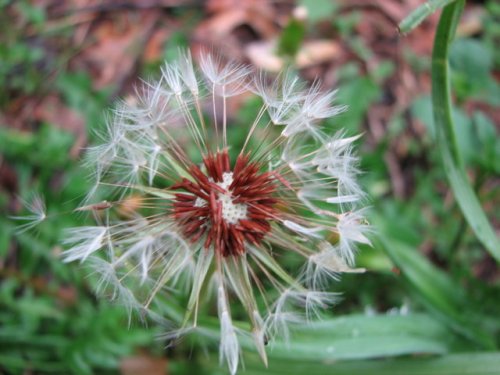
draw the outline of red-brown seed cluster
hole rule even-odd
[[[197,166],[193,165],[189,171],[194,180],[183,179],[170,188],[184,190],[187,193],[176,193],[173,205],[173,216],[179,225],[185,237],[192,242],[203,241],[206,249],[213,245],[214,250],[224,257],[243,254],[245,250],[245,242],[252,244],[258,244],[271,229],[270,221],[276,218],[278,214],[275,206],[278,200],[275,196],[277,187],[275,183],[276,176],[271,172],[260,172],[260,164],[249,161],[249,155],[240,155],[236,160],[232,173],[232,182],[225,190],[221,185],[224,174],[231,172],[230,159],[227,150],[214,154],[210,154],[203,159],[207,174],[203,173]],[[223,217],[223,203],[219,198],[219,194],[230,194],[233,204],[246,204],[246,215],[235,223],[229,223]]]

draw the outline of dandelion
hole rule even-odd
[[[368,243],[363,212],[356,208],[364,196],[356,182],[357,162],[352,145],[356,137],[346,138],[341,130],[334,132],[323,127],[321,121],[339,113],[346,108],[334,104],[335,91],[322,92],[318,81],[310,89],[289,70],[272,79],[245,66],[205,54],[199,68],[195,67],[189,54],[183,52],[178,60],[164,66],[160,81],[144,83],[135,100],[121,104],[110,119],[101,138],[104,142],[90,150],[87,163],[92,167],[96,183],[80,211],[93,211],[99,222],[97,226],[74,228],[67,232],[65,260],[86,262],[100,276],[99,291],[143,312],[154,311],[158,295],[187,290],[188,296],[183,312],[171,337],[197,327],[199,307],[207,298],[207,291],[213,290],[220,324],[220,358],[227,363],[232,374],[236,373],[241,352],[238,338],[250,334],[262,359],[267,364],[265,345],[276,334],[289,335],[287,326],[317,316],[337,299],[336,294],[324,290],[328,279],[337,279],[342,272],[362,272],[352,268],[357,243]],[[231,97],[252,92],[262,102],[251,123],[235,126],[227,116],[227,102]],[[101,187],[112,188],[116,199],[92,205],[93,194]],[[234,310],[245,312],[251,327],[250,333],[234,323]],[[290,253],[296,257],[297,272],[290,272],[280,263],[281,255]],[[118,207],[133,198],[135,210],[126,214]]]

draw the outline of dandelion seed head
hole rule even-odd
[[[322,89],[321,82],[314,82],[310,88],[291,70],[283,71],[276,79],[254,71],[250,67],[209,54],[202,54],[198,69],[188,52],[181,52],[177,61],[167,63],[162,67],[160,80],[144,82],[134,98],[123,102],[107,122],[105,131],[99,135],[102,144],[90,148],[87,165],[94,170],[95,185],[89,195],[93,195],[102,185],[112,189],[111,195],[118,198],[100,206],[101,222],[96,225],[73,228],[66,233],[64,260],[85,262],[100,277],[97,286],[100,293],[123,303],[129,309],[149,313],[155,322],[162,314],[155,302],[159,293],[188,293],[184,316],[168,337],[174,337],[196,329],[200,304],[206,300],[216,300],[220,329],[220,360],[226,362],[232,374],[236,373],[241,353],[239,336],[251,336],[263,361],[267,363],[265,344],[278,335],[290,339],[289,327],[318,317],[338,299],[337,294],[326,289],[330,280],[337,280],[343,272],[359,272],[353,267],[357,243],[369,244],[368,228],[361,205],[363,193],[357,182],[358,161],[353,144],[357,137],[346,137],[341,129],[333,134],[323,126],[322,120],[336,115],[346,108],[335,103],[336,91]],[[229,118],[227,110],[230,97],[250,91],[261,99],[262,105],[247,125],[244,140],[235,137],[234,127],[243,125]],[[251,327],[249,332],[236,328],[231,313],[232,304],[240,304],[246,313]],[[286,252],[303,261],[304,267],[295,273],[280,263]],[[129,198],[137,202],[125,216],[120,208]],[[81,210],[91,209],[96,204],[84,206]],[[208,107],[212,116],[204,116]]]

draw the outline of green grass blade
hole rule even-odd
[[[343,360],[362,359],[416,353],[426,353],[443,354],[447,352],[446,334],[440,326],[426,316],[396,316],[383,315],[374,317],[362,316],[348,316],[308,325],[299,332],[295,332],[289,345],[283,342],[272,343],[268,354],[272,359],[276,358],[325,361],[326,360]],[[422,327],[422,332],[416,332],[416,327]]]
[[[380,241],[383,249],[389,256],[400,271],[402,276],[409,282],[418,295],[427,301],[434,308],[448,316],[456,316],[461,311],[460,306],[466,303],[463,293],[447,275],[438,269],[423,256],[414,248],[405,244],[392,239],[387,239],[385,235]],[[375,243],[378,248],[378,242]]]
[[[399,27],[401,33],[408,33],[420,24],[426,18],[432,14],[439,9],[457,0],[429,0],[424,3],[417,8],[413,11],[406,17],[400,22]]]
[[[432,96],[434,120],[436,126],[438,143],[447,177],[459,206],[472,229],[479,240],[496,260],[500,263],[500,243],[483,210],[476,195],[471,186],[464,170],[451,113],[451,104],[449,82],[449,75],[448,56],[449,48],[455,29],[465,1],[461,0],[444,8],[439,23],[434,45],[432,59]]]
[[[320,375],[330,374],[341,375],[415,375],[491,375],[498,374],[498,369],[500,365],[500,352],[490,353],[471,353],[455,354],[438,357],[427,357],[384,360],[355,361],[343,362],[311,362],[289,361],[271,362],[268,369],[257,363],[257,359],[250,358],[246,360],[246,369],[238,372],[245,375],[265,375],[269,374],[280,375],[293,375],[297,374]],[[214,365],[211,374],[223,374],[228,373]]]
[[[282,339],[271,340],[268,351],[268,355],[271,362],[277,359],[283,359],[307,361],[331,361],[378,358],[414,354],[445,354],[457,347],[464,344],[453,332],[426,314],[394,315],[384,314],[371,316],[363,315],[352,315],[301,325],[291,330],[291,338],[289,344]],[[250,340],[244,341],[242,345],[250,351],[254,351],[253,344]]]
[[[466,351],[476,347],[455,333],[444,324],[427,314],[421,313],[414,313],[409,315],[391,314],[369,315],[355,314],[290,326],[290,340],[287,341],[280,337],[269,341],[267,352],[270,362],[285,360],[323,362],[395,357],[405,355],[441,355],[461,350]],[[220,333],[216,325],[217,321],[205,321],[200,326],[200,334],[210,339],[218,340]],[[240,342],[246,353],[256,353],[255,345],[250,337],[241,336]]]
[[[445,273],[438,269],[415,249],[403,243],[388,238],[389,228],[381,237],[380,241],[374,241],[375,246],[381,246],[400,270],[402,275],[423,303],[441,318],[444,323],[462,335],[486,348],[495,348],[494,339],[480,325],[481,318],[477,316],[467,308],[467,300],[461,288],[454,283]]]

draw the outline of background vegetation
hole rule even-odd
[[[500,283],[498,238],[493,229],[499,225],[500,108],[500,6],[494,1],[470,1],[460,16],[462,1],[429,1],[436,9],[449,3],[438,29],[438,16],[425,8],[410,12],[422,2],[409,0],[363,1],[308,0],[289,2],[211,0],[204,2],[174,0],[107,2],[92,1],[2,0],[0,12],[0,374],[226,374],[226,368],[218,365],[216,325],[207,324],[206,334],[171,343],[156,338],[161,333],[156,326],[128,320],[126,311],[94,297],[91,290],[94,280],[77,264],[63,264],[60,259],[62,229],[79,224],[84,219],[70,214],[90,187],[80,161],[82,148],[95,140],[94,132],[104,124],[106,111],[118,97],[128,98],[139,76],[155,76],[164,60],[176,55],[178,47],[212,48],[225,55],[271,71],[292,63],[306,79],[321,78],[327,87],[340,87],[338,102],[349,105],[349,111],[338,120],[349,134],[365,133],[358,146],[362,157],[363,183],[370,196],[371,209],[370,220],[376,230],[373,247],[361,249],[357,265],[369,269],[365,274],[347,275],[331,289],[343,292],[343,300],[320,321],[293,331],[292,343],[270,342],[270,368],[265,370],[249,344],[244,352],[245,374],[466,374],[496,374],[500,365]],[[23,214],[22,200],[29,200],[35,191],[45,198],[51,219],[32,231],[16,232],[16,223],[10,216]],[[256,104],[243,97],[230,106],[234,126],[246,125]],[[454,108],[448,108],[447,80],[451,82]],[[458,15],[457,37],[450,45]],[[403,35],[395,27],[410,14],[402,25]],[[434,40],[438,47],[430,59]]]

